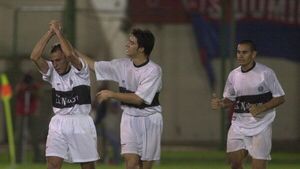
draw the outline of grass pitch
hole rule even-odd
[[[216,150],[208,151],[209,150],[201,151],[184,151],[163,151],[161,161],[155,164],[153,168],[156,169],[228,169],[230,168],[226,161],[226,157],[224,151],[214,151]],[[286,153],[288,152],[273,152],[272,155],[272,161],[268,164],[268,169],[300,169],[300,152]],[[7,152],[2,152],[0,156],[0,169],[41,169],[46,168],[46,164],[39,164],[31,163],[30,157],[28,157],[26,162],[21,165],[12,166],[10,165]],[[99,169],[125,169],[124,164],[118,165],[112,165],[97,163],[96,168]],[[80,164],[70,164],[64,163],[62,169],[80,169]],[[245,163],[245,169],[251,169],[250,162],[248,159]]]

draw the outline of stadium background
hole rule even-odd
[[[163,89],[160,99],[163,106],[164,125],[163,142],[164,147],[176,147],[217,148],[222,147],[226,131],[227,119],[223,112],[215,112],[210,109],[209,105],[212,89],[221,95],[224,82],[229,70],[236,65],[234,61],[234,50],[235,40],[243,37],[256,39],[264,55],[260,55],[257,60],[271,67],[276,73],[286,93],[286,103],[277,109],[277,116],[273,125],[273,142],[275,150],[300,150],[300,114],[299,110],[300,96],[299,81],[300,41],[300,0],[264,0],[260,1],[252,0],[232,0],[227,1],[215,0],[146,0],[142,1],[134,0],[41,0],[0,0],[0,73],[7,73],[13,87],[22,72],[33,71],[36,77],[40,79],[39,74],[28,59],[34,45],[40,37],[48,28],[48,22],[53,18],[63,20],[67,3],[75,3],[75,18],[70,25],[74,27],[67,29],[74,32],[71,36],[73,44],[81,51],[96,59],[106,60],[124,56],[124,45],[127,39],[129,28],[137,26],[150,29],[157,36],[156,44],[151,58],[162,66],[163,72]],[[191,15],[191,11],[203,17],[205,23],[215,28],[215,23],[221,23],[217,32],[217,44],[207,44],[196,34],[197,27]],[[41,132],[46,132],[49,118],[52,114],[50,102],[50,87],[45,84],[42,89],[41,124]],[[0,110],[0,139],[2,143],[5,136],[5,128],[4,113]],[[260,27],[265,27],[265,31],[271,35],[252,33],[261,31]],[[227,9],[228,2],[232,2],[237,5]],[[221,9],[228,10],[224,18],[220,12]],[[261,17],[250,15],[259,11],[262,12]],[[99,84],[93,79],[95,85],[92,91],[92,98],[95,91],[95,86]],[[289,36],[293,36],[296,41],[289,41]],[[11,104],[13,112],[14,97]],[[254,31],[248,34],[242,31]],[[215,54],[209,55],[215,51],[220,51]],[[276,26],[281,27],[279,32]],[[208,68],[210,63],[212,69]]]

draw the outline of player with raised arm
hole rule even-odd
[[[84,61],[80,58],[79,58],[71,45],[63,36],[61,23],[53,19],[49,24],[49,29],[36,44],[31,54],[31,59],[35,64],[43,76],[43,79],[51,84],[52,88],[52,100],[54,116],[52,117],[50,122],[46,146],[47,168],[50,169],[60,169],[62,166],[63,160],[74,163],[80,163],[82,169],[94,169],[95,165],[94,162],[99,159],[97,148],[97,139],[95,127],[92,119],[89,114],[91,109],[90,84],[89,71],[88,67]],[[53,46],[50,53],[50,61],[45,60],[42,56],[44,50],[48,42],[54,35],[58,39],[59,43]]]
[[[107,90],[103,90],[97,93],[97,97],[100,102],[111,98],[118,100],[122,103],[123,112],[121,122],[121,153],[125,159],[126,169],[134,169],[138,168],[143,169],[151,169],[154,161],[159,160],[160,158],[161,137],[163,125],[159,95],[162,85],[162,72],[160,66],[156,64],[149,58],[153,48],[155,39],[153,34],[149,30],[133,29],[129,36],[126,46],[126,53],[127,57],[113,60],[111,61],[94,61],[89,57],[82,55],[89,65],[90,68],[95,71],[97,80],[111,80],[117,82],[119,85],[119,92]]]

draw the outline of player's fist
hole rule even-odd
[[[52,20],[49,22],[49,26],[50,30],[54,31],[55,32],[61,32],[62,30],[62,23],[58,20]]]
[[[107,100],[111,98],[114,93],[115,92],[113,92],[109,90],[102,90],[96,94],[96,98],[100,103]]]
[[[265,107],[261,104],[251,104],[249,108],[249,111],[254,117],[261,113],[265,111]]]
[[[221,99],[217,97],[216,93],[214,93],[212,94],[211,103],[211,108],[214,110],[218,109],[222,107],[222,100]]]

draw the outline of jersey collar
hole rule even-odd
[[[147,58],[147,60],[143,63],[139,65],[136,65],[132,62],[135,67],[138,68],[143,66],[147,64],[148,62],[149,64],[149,58]]]
[[[246,73],[250,71],[256,66],[256,62],[253,62],[253,64],[251,68],[245,71],[242,70],[242,68],[241,68],[241,72],[244,73]]]
[[[65,73],[64,71],[63,75],[62,73],[60,76],[63,76],[69,73],[71,69],[71,64]]]

